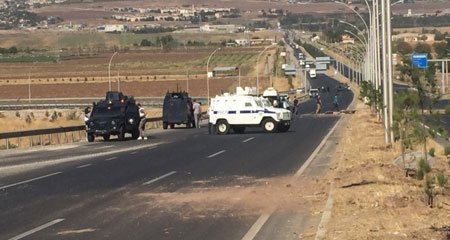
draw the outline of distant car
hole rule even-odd
[[[296,93],[301,93],[305,92],[305,89],[303,88],[298,88],[297,90],[296,88]]]
[[[309,92],[310,99],[311,98],[316,98],[319,94],[319,90],[317,89],[313,89],[311,88]]]
[[[347,91],[351,90],[351,87],[347,84],[339,84],[336,88],[337,91],[345,91],[343,90]]]

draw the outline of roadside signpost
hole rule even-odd
[[[427,68],[427,54],[425,53],[415,53],[413,54],[412,55],[412,65],[419,68]]]

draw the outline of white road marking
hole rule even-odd
[[[78,168],[79,169],[87,167],[93,165],[91,164],[84,164],[86,165],[82,165],[75,168]]]
[[[340,118],[329,132],[323,139],[319,145],[309,157],[306,161],[300,168],[296,173],[295,176],[297,177],[301,176],[306,169],[317,155],[323,147],[328,139],[334,132],[336,128],[339,124],[343,118]]]
[[[118,158],[116,157],[111,157],[104,160],[106,161],[110,161]]]
[[[21,234],[7,240],[17,240],[22,239],[32,234],[42,230],[56,224],[65,220],[66,219],[56,219],[52,221],[35,228]]]
[[[135,152],[132,152],[129,154],[133,155],[137,153],[137,151],[133,151]]]
[[[220,151],[218,152],[208,156],[208,158],[211,158],[221,154],[227,151],[225,150]]]
[[[157,146],[168,142],[160,142],[158,143],[146,144],[130,147],[129,148],[115,149],[108,151],[96,153],[87,153],[86,155],[55,159],[53,160],[44,160],[37,162],[27,163],[14,165],[12,166],[0,167],[0,176],[4,177],[9,176],[36,169],[44,168],[45,167],[72,161],[91,160],[94,158],[104,157],[108,156],[109,157],[116,155],[120,153],[129,152],[147,148],[154,146]]]
[[[270,214],[262,214],[252,226],[249,230],[244,236],[241,240],[253,240],[257,234],[270,217],[272,215]]]
[[[245,143],[254,139],[255,139],[255,137],[251,137],[247,139],[241,142]]]
[[[172,175],[176,173],[176,171],[171,171],[173,172],[170,172],[161,176],[146,182],[141,185],[148,185],[160,180],[167,177]]]
[[[16,183],[0,187],[0,191],[1,190],[11,187],[19,185],[26,183],[27,183],[37,180],[45,178],[56,175],[63,173],[61,172],[56,172],[54,173],[38,177],[31,179]]]
[[[112,146],[105,146],[97,148],[97,150],[105,149],[115,147],[111,145]]]

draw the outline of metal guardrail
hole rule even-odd
[[[64,133],[64,138],[66,143],[68,143],[70,139],[74,142],[74,132],[78,132],[79,139],[83,139],[80,137],[82,136],[81,132],[85,130],[85,125],[74,125],[76,126],[71,126],[51,128],[35,129],[19,131],[4,132],[0,132],[0,140],[5,139],[7,144],[5,145],[6,149],[11,149],[10,139],[17,138],[18,148],[21,148],[22,144],[21,145],[21,140],[26,137],[29,137],[29,146],[32,147],[33,145],[33,136],[39,136],[39,143],[36,145],[49,145],[53,143],[52,135],[56,133],[56,143],[59,144],[61,143],[61,134]],[[151,118],[147,118],[145,122],[155,122],[162,121],[162,117],[155,117]],[[43,140],[45,135],[48,135],[47,141]],[[67,136],[67,133],[71,133],[72,137],[70,138]]]

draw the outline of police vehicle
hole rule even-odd
[[[167,129],[169,125],[172,130],[175,126],[175,124],[186,124],[186,127],[195,127],[195,124],[193,114],[193,106],[192,99],[188,95],[188,93],[184,92],[168,92],[164,98],[163,111],[163,129]]]
[[[92,112],[89,119],[86,124],[88,137],[88,142],[93,142],[96,136],[102,136],[105,141],[109,140],[111,135],[117,135],[119,140],[125,140],[125,133],[131,133],[133,139],[137,139],[139,136],[139,130],[138,128],[140,119],[137,107],[134,98],[125,96],[120,92],[110,91],[112,92],[107,92],[105,100],[99,102],[94,104]]]
[[[280,132],[285,132],[289,130],[290,126],[291,112],[285,109],[271,107],[268,100],[253,95],[249,88],[244,89],[238,87],[235,95],[225,94],[221,96],[217,96],[211,100],[210,107],[208,111],[209,115],[209,122],[214,128],[218,135],[226,135],[231,129],[236,133],[243,133],[246,127],[262,127],[265,132],[274,132],[278,130]]]

